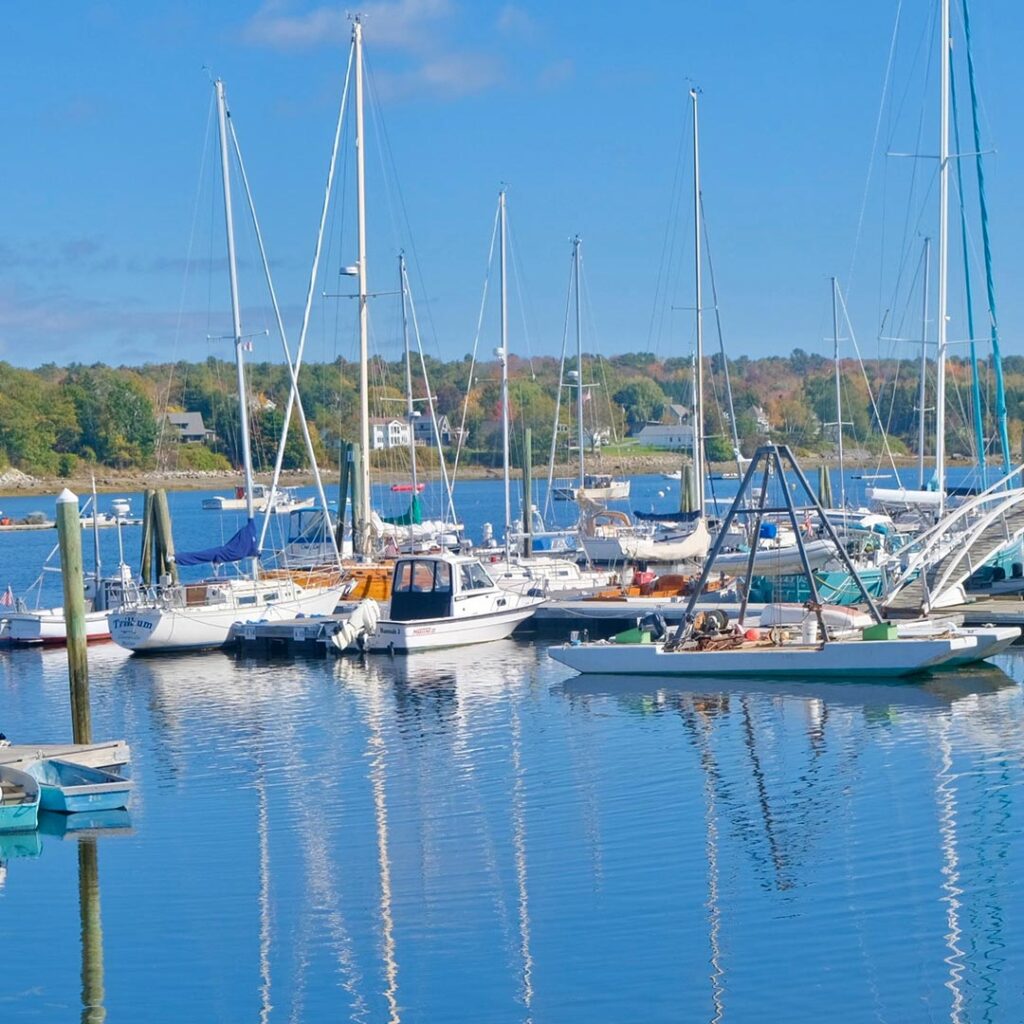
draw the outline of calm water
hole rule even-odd
[[[1024,933],[1019,880],[1024,874],[1024,657],[1005,656],[993,667],[901,685],[673,683],[572,677],[532,644],[508,642],[416,658],[259,663],[220,655],[139,660],[108,646],[91,650],[94,732],[130,740],[137,788],[128,828],[95,839],[99,897],[82,942],[79,873],[92,856],[89,842],[45,834],[37,845],[9,843],[0,907],[5,953],[0,966],[0,1021],[70,1021],[83,1014],[83,958],[92,1020],[301,1021],[992,1021],[1024,1020]],[[16,740],[65,740],[70,732],[64,653],[0,653],[0,729]],[[10,534],[0,538],[0,569],[35,575]],[[186,495],[178,522],[195,532],[212,518],[187,512],[198,496]]]

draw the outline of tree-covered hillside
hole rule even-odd
[[[113,368],[101,365],[19,369],[0,362],[0,462],[36,475],[68,475],[92,465],[116,468],[227,469],[239,463],[238,416],[234,364],[211,358],[204,362]],[[828,452],[835,447],[836,400],[833,362],[798,349],[787,356],[731,360],[728,367],[737,431],[746,452],[767,435],[805,450]],[[586,445],[623,445],[648,422],[673,422],[692,402],[691,365],[687,359],[660,360],[650,353],[630,353],[609,358],[584,358]],[[916,451],[918,428],[918,366],[889,360],[859,364],[851,360],[841,364],[844,437],[849,447],[878,452],[886,436],[895,452]],[[436,408],[456,432],[464,427],[463,459],[494,465],[500,453],[500,367],[495,363],[475,364],[468,357],[453,361],[425,360]],[[517,439],[525,425],[532,426],[536,459],[546,460],[552,444],[556,405],[560,405],[556,451],[563,460],[575,444],[575,366],[566,364],[559,404],[559,363],[554,358],[510,359],[511,405]],[[340,360],[329,364],[307,364],[301,371],[301,394],[316,449],[325,463],[335,463],[340,441],[358,439],[358,367]],[[288,394],[288,371],[278,363],[253,363],[248,367],[255,461],[263,469],[272,463]],[[705,425],[711,458],[728,458],[731,447],[725,368],[717,355],[706,362]],[[964,360],[949,364],[949,450],[970,456],[973,444],[964,411],[970,408],[970,371]],[[371,415],[404,419],[404,364],[375,361],[371,369]],[[1007,402],[1013,451],[1019,452],[1024,418],[1024,357],[1005,359]],[[182,444],[164,421],[165,412],[199,412],[209,433],[205,443]],[[307,463],[300,433],[292,430],[285,466],[298,469]],[[427,416],[421,370],[413,375],[418,408]],[[982,385],[985,408],[990,408],[991,370],[985,366]],[[985,437],[996,437],[991,415],[986,413]],[[929,394],[934,395],[934,367],[930,367]]]

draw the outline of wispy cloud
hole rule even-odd
[[[375,51],[390,52],[390,59],[375,67],[375,81],[382,97],[388,99],[430,96],[452,99],[475,94],[494,87],[505,80],[504,63],[500,55],[475,48],[468,48],[453,41],[458,12],[453,0],[378,0],[363,5],[361,13],[369,43]],[[303,8],[293,0],[267,0],[243,28],[242,37],[249,44],[291,53],[326,46],[342,46],[350,37],[351,23],[343,8],[325,5]],[[524,23],[514,7],[504,16],[508,32],[523,31]]]
[[[543,88],[550,89],[569,81],[575,74],[575,62],[569,58],[565,58],[553,62],[542,68],[537,78],[538,85]]]
[[[288,51],[292,51],[342,43],[348,40],[351,32],[350,18],[342,6],[324,5],[300,12],[290,0],[265,0],[264,4],[243,28],[243,38],[247,43]],[[379,0],[362,5],[362,19],[371,33],[375,46],[417,52],[430,47],[432,30],[436,23],[449,17],[453,11],[451,0]]]
[[[230,321],[226,310],[211,316],[209,309],[173,310],[149,307],[130,299],[108,299],[86,298],[67,292],[5,288],[0,291],[0,357],[17,364],[31,366],[50,361],[92,361],[96,353],[104,353],[111,363],[136,363],[223,354],[219,336],[230,332]],[[247,323],[271,323],[272,310],[255,305],[242,311]],[[277,359],[281,347],[276,337],[256,338],[257,347],[263,357]],[[285,308],[286,318],[297,317],[296,309]]]
[[[501,83],[505,76],[503,63],[498,57],[481,53],[452,53],[427,60],[412,70],[396,72],[386,71],[376,74],[376,82],[379,93],[385,99],[407,98],[427,94],[449,98],[457,98],[478,93]]]
[[[535,37],[538,31],[537,23],[531,15],[521,7],[513,3],[507,3],[499,12],[496,24],[499,32],[507,36],[527,39]]]

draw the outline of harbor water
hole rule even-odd
[[[1016,1021],[1024,1018],[1024,919],[1017,911],[1024,860],[1024,658],[1013,652],[988,665],[901,684],[642,680],[573,676],[530,640],[513,640],[408,658],[246,661],[224,653],[140,659],[107,644],[90,649],[94,736],[129,740],[136,786],[129,819],[108,830],[0,839],[0,917],[5,950],[0,978],[2,1021],[492,1021],[497,1022]],[[0,730],[17,743],[70,739],[66,661],[62,651],[0,653]],[[0,582],[21,589],[37,574],[48,544],[29,534],[0,536]],[[202,494],[171,495],[179,547],[210,542],[210,524],[230,535],[232,518],[197,511]],[[469,489],[485,512],[496,485],[482,482]],[[137,530],[124,534],[132,562],[137,559]],[[117,540],[106,530],[104,559]]]

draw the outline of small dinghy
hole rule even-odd
[[[40,787],[36,779],[26,772],[9,765],[0,765],[0,833],[31,831],[37,828],[40,803]]]
[[[67,814],[88,811],[93,812],[126,809],[129,803],[132,785],[131,781],[111,772],[58,759],[46,759],[31,763],[24,771],[38,783],[40,794],[40,805],[43,810]]]

